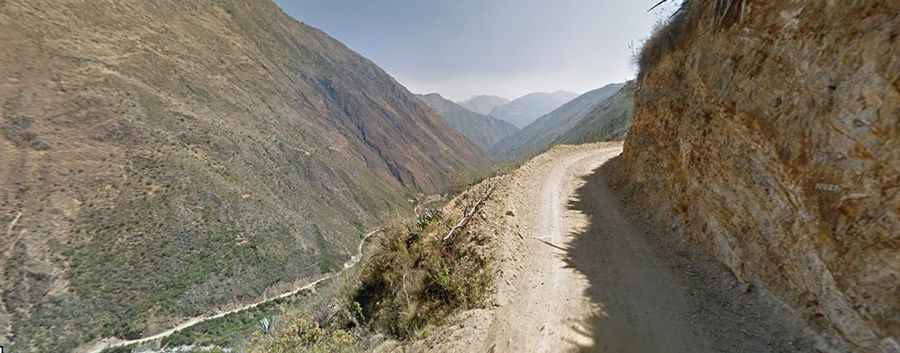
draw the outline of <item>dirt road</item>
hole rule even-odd
[[[725,269],[713,261],[677,251],[666,230],[654,230],[634,218],[610,189],[603,171],[604,163],[621,153],[621,144],[556,148],[534,159],[514,173],[496,204],[488,208],[488,220],[514,216],[517,224],[496,231],[518,233],[522,236],[503,236],[501,248],[500,280],[494,308],[472,312],[452,328],[441,331],[444,338],[429,341],[420,352],[599,352],[620,353],[787,352],[812,352],[812,342],[804,336],[800,322],[762,290],[735,281]]]
[[[577,351],[583,347],[596,346],[598,342],[591,324],[609,315],[608,303],[593,300],[588,293],[591,284],[587,275],[571,265],[568,252],[574,237],[588,226],[590,221],[585,213],[567,208],[576,190],[583,182],[579,177],[589,174],[607,160],[621,152],[621,148],[614,147],[561,155],[548,170],[539,189],[523,202],[539,206],[522,215],[531,221],[533,231],[529,234],[533,240],[527,250],[528,256],[522,276],[518,276],[515,291],[506,300],[509,304],[501,307],[489,331],[492,341],[491,345],[498,352],[554,352]],[[610,321],[625,326],[633,325],[645,310],[621,316],[621,320]],[[633,230],[620,223],[608,224],[610,231],[628,237]],[[633,271],[645,270],[634,264],[621,263],[614,266]],[[680,327],[679,323],[652,321],[652,325]],[[617,259],[639,261],[634,255],[623,252]],[[603,267],[606,260],[597,256],[593,268]],[[681,336],[681,332],[671,332],[673,337]],[[603,249],[591,249],[599,253]],[[644,298],[633,298],[645,302]],[[631,307],[643,306],[636,303]],[[603,344],[609,346],[611,340]]]
[[[137,339],[128,340],[124,340],[113,338],[107,338],[103,339],[75,352],[84,353],[99,353],[107,349],[126,346],[142,344],[155,341],[172,335],[177,332],[197,325],[201,323],[221,318],[228,315],[252,309],[273,301],[296,295],[303,291],[314,288],[321,282],[328,280],[357,265],[362,257],[364,246],[368,239],[382,231],[380,228],[369,232],[363,236],[359,243],[355,253],[343,266],[343,270],[327,274],[316,280],[275,296],[264,298],[252,303],[206,315],[191,318],[184,321],[172,328],[153,335]]]

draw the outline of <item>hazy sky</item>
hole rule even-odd
[[[493,94],[513,99],[529,92],[565,90],[581,93],[614,82],[621,82],[634,76],[631,43],[636,46],[647,37],[661,13],[646,13],[657,0],[275,0],[285,11],[299,20],[322,30],[378,64],[412,91],[418,93],[437,92],[456,101],[478,94]]]

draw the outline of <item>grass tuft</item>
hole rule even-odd
[[[746,0],[685,0],[673,15],[657,24],[650,38],[644,42],[642,49],[635,59],[640,71],[639,77],[643,77],[648,70],[658,64],[663,57],[685,43],[692,33],[699,25],[705,5],[713,5],[712,12],[708,17],[711,21],[711,28],[725,28],[740,21]]]

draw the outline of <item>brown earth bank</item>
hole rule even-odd
[[[763,288],[742,283],[712,257],[674,240],[669,225],[659,226],[647,213],[655,210],[634,208],[623,186],[612,182],[619,164],[608,161],[621,152],[621,142],[572,146],[557,146],[532,159],[510,174],[485,181],[497,188],[467,231],[494,239],[496,280],[491,302],[484,308],[467,311],[449,318],[443,325],[426,329],[422,339],[404,343],[386,342],[374,352],[510,352],[607,352],[611,353],[672,352],[731,352],[735,353],[788,352],[812,352],[820,338],[806,327],[802,319]]]
[[[817,345],[823,351],[900,352],[900,135],[900,2],[894,1],[689,1],[674,19],[653,36],[642,52],[634,121],[626,142],[616,182],[635,205],[654,210],[656,222],[669,225],[676,239],[716,257],[740,280],[771,291],[801,314],[828,340]]]
[[[490,167],[486,156],[380,68],[322,32],[291,19],[269,0],[109,1],[0,0],[0,233],[0,344],[19,352],[65,352],[99,337],[137,338],[160,332],[186,319],[279,292],[287,283],[308,281],[336,270],[353,254],[361,235],[391,216],[412,214],[411,200],[461,184]]]

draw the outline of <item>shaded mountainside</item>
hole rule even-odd
[[[625,84],[612,84],[590,91],[572,100],[538,119],[515,134],[505,139],[494,146],[489,153],[497,160],[513,160],[523,158],[540,152],[546,149],[558,138],[572,129],[591,112],[595,106],[613,96],[622,88]]]
[[[471,111],[451,101],[444,98],[436,93],[426,95],[420,95],[419,97],[442,117],[450,127],[456,130],[485,151],[488,151],[494,144],[520,130],[511,124],[493,117],[479,114]]]
[[[458,104],[471,111],[484,115],[490,115],[493,110],[498,107],[509,103],[510,100],[501,97],[489,95],[479,95],[462,102],[458,102]]]
[[[552,144],[578,144],[619,140],[624,140],[631,125],[634,108],[634,94],[635,84],[631,80],[614,95],[594,106],[592,110],[573,127],[558,137]]]
[[[504,105],[496,107],[490,114],[490,115],[513,124],[519,128],[523,128],[530,124],[538,118],[554,110],[578,96],[578,94],[562,91],[550,93],[532,93],[516,99]]]
[[[900,2],[871,0],[849,1],[774,1],[746,0],[724,2],[728,7],[709,1],[693,1],[647,42],[640,57],[641,71],[634,121],[627,138],[621,164],[622,180],[640,207],[660,209],[660,221],[678,232],[683,241],[716,256],[737,278],[772,291],[801,314],[825,338],[817,349],[827,352],[900,353],[900,142]]]
[[[451,129],[436,114],[381,69],[323,33],[287,17],[271,0],[177,1],[69,1],[15,0],[0,2],[0,194],[0,219],[6,236],[0,237],[1,343],[16,352],[63,352],[102,336],[135,337],[161,330],[183,317],[201,314],[214,307],[260,297],[269,288],[295,280],[306,280],[335,269],[353,252],[363,231],[392,214],[410,212],[409,200],[421,193],[435,193],[487,170],[490,162],[479,149]]]

